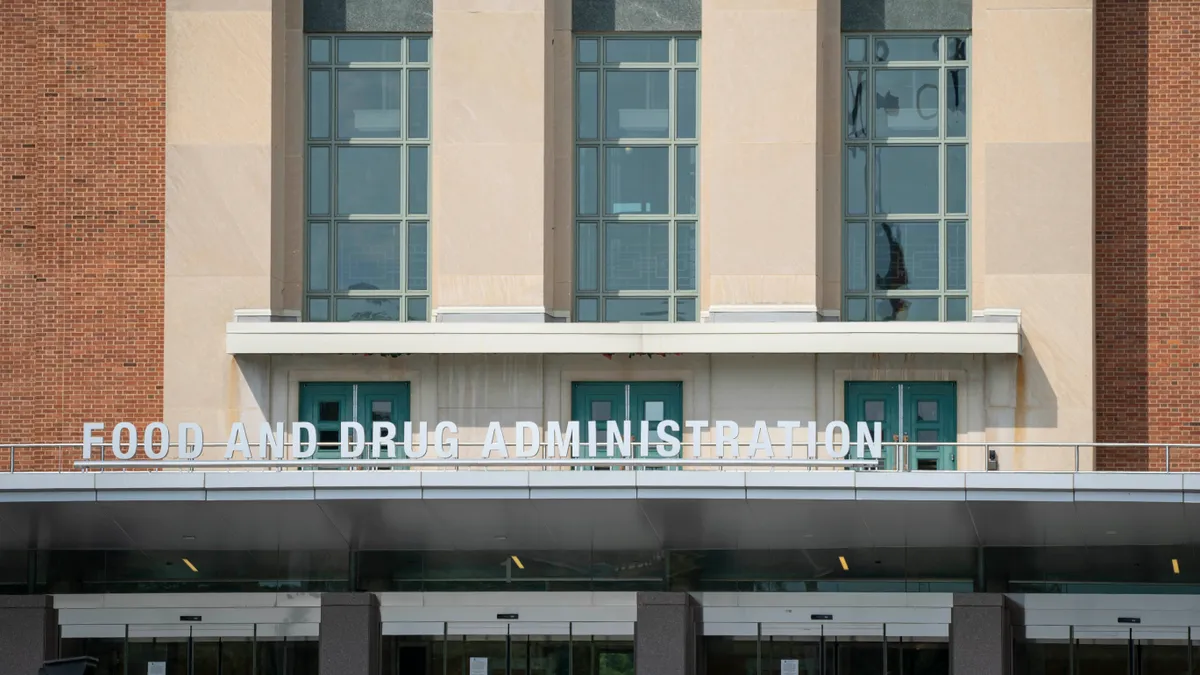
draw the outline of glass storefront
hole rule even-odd
[[[1200,671],[1200,642],[1193,636],[1189,641],[1188,630],[1144,631],[1103,631],[1109,634],[1104,637],[1094,637],[1095,631],[1067,629],[1077,637],[1057,639],[1018,638],[1014,646],[1014,675],[1197,675]],[[1173,632],[1173,636],[1163,637]]]
[[[816,636],[704,637],[703,648],[707,675],[949,675],[949,644],[945,639],[871,636],[815,635]]]
[[[632,638],[626,640],[580,636],[508,636],[450,635],[443,638],[415,638],[403,636],[384,636],[383,641],[383,675],[472,675],[483,672],[489,675],[634,675],[634,644]]]
[[[63,638],[60,642],[60,658],[90,656],[99,660],[96,675],[143,675],[158,671],[166,675],[318,675],[318,642],[316,638],[198,638],[172,637],[167,638]]]

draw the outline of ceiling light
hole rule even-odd
[[[512,555],[514,556],[511,556],[512,561],[516,564],[518,568],[523,570],[524,566],[520,560],[516,555]]]
[[[1180,568],[1178,559],[1172,559],[1172,567],[1174,574],[1179,575],[1180,573]]]
[[[1105,534],[1110,536],[1118,534],[1117,533],[1117,531],[1113,530],[1107,530]]]
[[[186,541],[193,541],[197,538],[193,535],[184,535],[183,534],[182,539]]]
[[[189,559],[183,558],[182,560],[189,569],[194,573],[198,573],[198,570]]]
[[[849,567],[845,557],[843,556],[839,556],[838,559],[840,563],[843,570],[848,572]]]

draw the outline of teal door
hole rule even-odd
[[[957,436],[956,411],[956,384],[951,382],[847,382],[845,393],[847,423],[853,432],[859,421],[881,423],[885,442],[913,443],[907,446],[907,470],[954,470],[956,466],[956,451],[954,447],[936,444],[956,442]],[[881,468],[891,470],[896,468],[897,449],[893,446],[884,447]]]
[[[672,420],[682,427],[682,384],[678,382],[649,382],[627,383],[599,382],[578,382],[572,384],[572,420],[579,421],[582,439],[586,444],[589,421],[597,421],[597,456],[617,458],[621,456],[617,449],[608,447],[605,442],[607,421],[630,422],[631,434],[631,450],[634,458],[640,458],[639,447],[642,421],[649,423],[650,436],[646,439],[650,446],[649,458],[658,457],[657,445],[661,440],[656,431],[659,421]]]
[[[301,383],[299,420],[312,423],[316,427],[319,445],[316,459],[336,459],[340,457],[339,444],[341,422],[355,421],[363,425],[368,444],[372,439],[372,421],[389,421],[397,425],[398,430],[397,439],[401,438],[403,433],[403,423],[410,420],[409,382],[393,383]]]

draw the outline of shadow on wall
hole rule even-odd
[[[1148,108],[1150,71],[1149,64],[1149,0],[1095,0],[1096,49],[1095,238],[1096,431],[1098,442],[1152,442],[1149,413],[1148,290]],[[1108,447],[1097,449],[1097,470],[1146,470],[1157,453]]]

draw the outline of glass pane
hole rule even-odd
[[[612,419],[612,405],[610,401],[595,400],[591,402],[591,420],[600,421],[607,421]]]
[[[328,64],[330,60],[331,52],[330,40],[327,38],[314,38],[309,40],[309,59],[312,64]]]
[[[948,47],[947,52],[947,61],[963,61],[967,60],[967,39],[963,37],[949,37],[947,40]]]
[[[846,312],[845,321],[865,321],[869,319],[868,314],[868,302],[866,298],[849,298],[846,302]]]
[[[577,205],[578,213],[582,215],[596,215],[598,211],[598,166],[599,158],[598,149],[593,147],[580,147],[577,152],[578,170],[577,180],[578,186]]]
[[[425,291],[429,289],[428,258],[428,224],[415,222],[408,225],[407,256],[407,290],[412,291]]]
[[[1015,661],[1017,665],[1016,672],[1035,674],[1054,675],[1071,675],[1071,665],[1070,645],[1066,643],[1057,643],[1029,642],[1017,641],[1014,647]]]
[[[408,118],[407,129],[409,138],[418,139],[429,138],[429,70],[411,70],[408,74]]]
[[[697,319],[696,306],[696,298],[685,297],[676,299],[676,321],[681,322],[695,322]]]
[[[330,133],[330,72],[323,70],[309,72],[309,134],[311,138],[318,139],[328,138]]]
[[[846,214],[851,215],[865,216],[867,211],[869,188],[868,151],[867,146],[846,146],[845,168],[846,172],[845,203]]]
[[[946,290],[967,290],[967,235],[965,222],[947,222],[946,227],[946,257],[947,261],[946,280]]]
[[[606,149],[606,212],[613,214],[665,214],[669,212],[669,184],[670,178],[669,147],[611,147]]]
[[[344,64],[351,63],[393,63],[402,61],[402,40],[398,38],[376,38],[372,39],[354,38],[342,38],[338,40],[338,63]]]
[[[644,401],[644,407],[643,420],[654,422],[660,421],[664,419],[664,402],[660,401]]]
[[[426,146],[408,146],[408,213],[416,215],[428,215],[428,207],[429,191],[428,178],[429,162],[428,157],[430,149]]]
[[[925,422],[936,422],[938,419],[938,401],[919,400],[917,404],[917,420]],[[919,436],[917,440],[923,440]],[[931,440],[937,440],[936,437]]]
[[[329,172],[330,148],[322,146],[313,146],[308,148],[309,168],[308,184],[309,206],[309,214],[314,215],[328,215],[330,211],[329,195],[330,191],[330,177]]]
[[[598,264],[599,242],[596,223],[579,223],[577,233],[577,248],[576,275],[577,291],[598,291]]]
[[[598,60],[598,40],[594,39],[580,39],[577,44],[577,61],[581,63],[596,63]]]
[[[864,38],[851,38],[847,40],[846,51],[846,60],[850,63],[864,63],[866,60],[867,46],[867,40]]]
[[[400,198],[402,149],[397,147],[356,147],[338,147],[337,152],[337,214],[342,215],[371,214],[401,214]]]
[[[318,403],[318,409],[317,422],[337,422],[341,421],[341,413],[340,411],[341,405],[339,401],[322,401]]]
[[[1128,644],[1125,640],[1099,643],[1092,643],[1080,640],[1075,644],[1075,652],[1077,672],[1081,674],[1092,675],[1126,675],[1130,666],[1128,662],[1129,652]]]
[[[880,214],[936,214],[939,210],[939,148],[935,146],[882,146],[875,148],[875,213]]]
[[[676,227],[677,242],[676,247],[676,289],[682,291],[689,291],[696,290],[696,262],[697,258],[696,243],[696,223],[678,223]]]
[[[429,38],[409,38],[408,42],[409,54],[409,61],[413,63],[425,63],[429,62]]]
[[[397,138],[401,136],[401,73],[397,71],[350,70],[337,72],[337,110],[339,138]]]
[[[336,303],[336,321],[398,321],[400,317],[400,300],[396,298],[337,298]]]
[[[605,272],[604,287],[608,291],[669,290],[669,229],[666,223],[606,223],[604,232],[605,248]]]
[[[938,290],[940,275],[940,254],[938,224],[928,222],[915,222],[891,223],[875,223],[875,290],[886,291],[903,289],[910,290]]]
[[[1175,643],[1162,641],[1151,642],[1147,641],[1141,641],[1137,648],[1140,658],[1141,667],[1137,672],[1141,675],[1184,675],[1189,673],[1188,664],[1188,646],[1186,642]]]
[[[308,302],[308,321],[328,321],[330,317],[329,308],[329,298],[311,298]]]
[[[597,298],[578,298],[577,303],[575,321],[580,322],[594,322],[599,320],[598,312],[599,310],[599,303]]]
[[[878,298],[875,303],[875,321],[939,321],[939,299],[935,298]]]
[[[946,299],[946,321],[968,321],[967,310],[967,298],[956,298],[952,297]]]
[[[311,291],[327,291],[329,287],[329,223],[317,222],[309,224],[308,286]]]
[[[605,40],[605,58],[607,63],[665,63],[670,61],[670,39],[609,38]]]
[[[845,96],[846,128],[845,132],[848,139],[866,139],[868,135],[868,106],[866,105],[867,93],[866,71],[856,70],[849,70],[846,74],[847,78]]]
[[[670,102],[669,73],[665,71],[606,71],[605,76],[605,131],[607,139],[636,138],[667,138],[669,133],[669,120],[668,115]]]
[[[935,62],[939,60],[938,48],[939,38],[934,37],[875,38],[875,62],[882,63],[904,61],[931,61]]]
[[[128,655],[127,672],[133,674],[149,673],[150,663],[159,662],[164,663],[166,675],[185,674],[189,672],[188,655],[188,638],[143,638],[141,639],[129,639],[126,647]]]
[[[676,138],[688,139],[697,137],[697,109],[698,105],[697,84],[697,71],[682,70],[677,72],[677,113]]]
[[[371,402],[371,422],[377,421],[382,422],[392,421],[392,402],[388,400],[376,400]]]
[[[939,97],[938,88],[939,71],[931,69],[909,70],[876,70],[874,83],[875,101],[874,138],[925,138],[938,136]]]
[[[868,288],[868,267],[869,245],[867,230],[867,224],[862,222],[847,223],[846,230],[846,274],[847,292],[866,292]]]
[[[406,320],[410,322],[423,322],[428,321],[428,297],[409,297],[406,301]]]
[[[697,175],[696,165],[697,157],[697,146],[679,146],[677,150],[676,170],[677,174],[676,197],[676,213],[681,214],[697,214],[697,197],[696,193]]]
[[[946,94],[946,137],[967,137],[967,91],[968,77],[966,69],[951,69],[947,71]]]
[[[577,129],[578,137],[582,139],[598,139],[598,73],[594,71],[579,71],[578,76],[576,109]]]
[[[885,409],[886,405],[884,401],[864,401],[864,419],[869,422],[878,421],[884,421],[885,417]]]
[[[338,223],[337,228],[337,287],[338,291],[397,290],[401,289],[400,268],[400,225],[392,223],[379,223],[359,222],[355,223]]]
[[[967,149],[965,145],[948,145],[946,149],[946,213],[967,213]]]
[[[677,40],[677,63],[698,63],[698,41],[695,39],[681,38]]]
[[[665,321],[669,320],[669,298],[606,298],[605,303],[605,322],[616,322],[635,321],[644,322]]]

